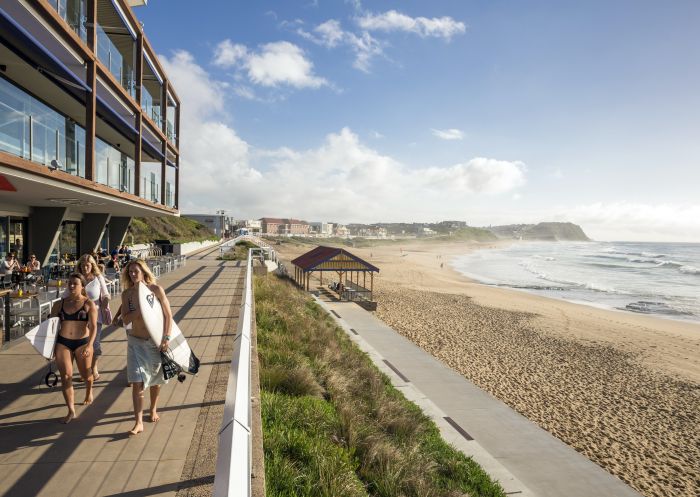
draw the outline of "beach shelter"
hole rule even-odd
[[[294,268],[294,281],[300,286],[308,291],[309,287],[310,277],[313,272],[320,272],[320,280],[323,285],[323,272],[333,272],[337,274],[339,282],[343,283],[348,292],[342,292],[341,297],[351,300],[357,298],[371,301],[372,297],[374,273],[380,271],[377,267],[342,248],[319,246],[291,261]],[[369,287],[367,287],[367,276],[369,272]]]

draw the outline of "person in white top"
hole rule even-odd
[[[6,276],[10,277],[13,271],[18,271],[20,268],[20,264],[16,259],[14,253],[10,252],[6,256],[4,260],[0,264],[0,271]]]
[[[96,335],[93,346],[94,352],[92,358],[92,363],[91,367],[94,381],[99,380],[98,363],[99,356],[102,354],[100,338],[103,324],[109,325],[112,320],[111,311],[109,311],[109,305],[110,295],[105,280],[95,259],[89,254],[85,254],[78,259],[77,268],[77,272],[81,274],[86,278],[87,284],[85,288],[88,298],[94,302],[98,310],[97,317]]]
[[[37,259],[35,254],[31,254],[29,260],[27,261],[26,266],[29,270],[34,271],[39,271],[41,268],[41,264],[38,259]]]

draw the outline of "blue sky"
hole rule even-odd
[[[466,220],[473,225],[566,220],[578,223],[596,239],[700,241],[700,58],[700,37],[697,33],[700,1],[438,1],[219,1],[149,0],[148,6],[135,9],[154,48],[166,66],[183,104],[181,205],[183,212],[212,212],[222,208],[239,219],[272,216],[343,222]]]

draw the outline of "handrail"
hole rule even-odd
[[[248,254],[244,295],[237,330],[229,373],[222,425],[218,437],[218,448],[213,497],[249,497],[251,493],[252,457],[251,424],[252,415],[251,394],[251,340],[253,303],[252,280],[252,249]]]

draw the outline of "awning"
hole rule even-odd
[[[64,64],[48,50],[32,35],[20,25],[4,10],[0,7],[0,38],[8,48],[21,58],[41,72],[65,90],[83,102],[85,102],[85,92],[92,91],[85,83]]]

